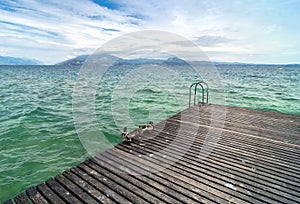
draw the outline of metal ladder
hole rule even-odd
[[[194,88],[194,105],[196,105],[197,97],[197,88],[198,84],[200,86],[202,91],[201,104],[208,104],[208,97],[209,93],[208,91],[208,87],[207,83],[203,82],[205,81],[199,81],[201,82],[196,82],[191,85],[189,91],[189,107],[191,106],[192,92],[193,86]],[[206,87],[202,86],[205,85]],[[206,90],[206,94],[205,93]],[[204,96],[206,95],[206,97]]]

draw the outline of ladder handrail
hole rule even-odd
[[[196,82],[191,85],[189,91],[189,108],[191,105],[191,101],[192,89],[194,86],[194,105],[196,104],[197,94],[197,86],[199,85],[201,87],[202,93],[202,101],[201,99],[202,104],[205,104],[204,100],[205,98],[205,89],[206,91],[206,102],[208,105],[208,85],[207,83],[203,81],[198,81],[200,82]],[[206,89],[202,86],[205,85],[206,87]]]

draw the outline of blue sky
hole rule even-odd
[[[167,0],[163,1],[151,0],[146,1],[138,0],[96,0],[92,1],[84,0],[0,0],[0,56],[24,57],[38,60],[46,64],[53,64],[79,55],[92,53],[107,41],[124,34],[136,31],[151,29],[173,32],[183,36],[199,45],[211,60],[216,61],[262,63],[300,63],[300,0],[260,0],[256,1],[248,0],[204,0],[173,1]]]

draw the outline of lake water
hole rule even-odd
[[[57,174],[81,162],[89,156],[78,138],[74,124],[72,101],[73,86],[76,84],[80,67],[40,66],[0,66],[0,177],[0,202],[10,198],[32,185],[36,185]],[[228,65],[217,65],[226,96],[226,105],[242,107],[300,115],[300,66],[294,65],[287,66],[271,65]],[[189,76],[189,72],[180,72],[187,83],[177,84],[167,91],[162,86],[166,81],[151,83],[155,78],[147,77],[148,85],[139,87],[130,98],[126,107],[133,124],[132,129],[139,124],[144,123],[151,119],[155,123],[165,119],[187,107],[188,103],[188,91],[189,85],[197,80],[193,75]],[[117,85],[131,68],[119,66],[107,73],[96,91],[95,109],[99,125],[106,137],[113,145],[122,141],[120,134],[120,127],[116,124],[115,119],[121,117],[111,104],[113,94],[123,89]],[[180,105],[177,98],[172,95],[172,91],[182,95],[182,99],[186,100],[186,105]],[[211,90],[209,94],[213,95],[215,90]],[[123,69],[123,74],[117,70]]]

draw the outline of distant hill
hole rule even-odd
[[[32,59],[22,58],[18,58],[6,56],[0,56],[0,65],[42,65],[43,63],[39,61]]]
[[[128,65],[133,64],[131,65],[146,64],[159,64],[178,65],[184,65],[188,64],[184,61],[178,58],[174,57],[166,59],[152,59],[144,58],[130,59],[126,59],[118,58],[114,56],[110,55],[102,55],[103,60],[105,60],[105,58],[110,59],[109,61],[113,60],[115,65]],[[78,56],[72,59],[67,60],[59,63],[57,65],[69,66],[76,65],[81,65],[86,61],[89,56],[90,55],[80,55],[82,56]],[[97,58],[94,54],[95,59],[97,59]]]
[[[172,58],[168,58],[166,61],[165,59],[163,63],[169,65],[187,65],[189,64],[185,61],[176,57],[170,57]]]
[[[69,66],[76,65],[82,65],[89,56],[90,55],[82,55],[78,56],[74,58],[58,63],[57,65]]]
[[[144,58],[128,59],[124,59],[120,58],[110,55],[101,55],[102,57],[102,63],[103,61],[105,64],[105,60],[108,59],[108,62],[114,61],[115,66],[116,65],[138,65],[147,64],[168,65],[178,65],[180,66],[187,65],[189,64],[185,61],[181,59],[176,57],[172,57],[165,59],[152,59]],[[194,61],[190,63],[202,65],[208,64],[209,65],[213,64],[216,66],[230,66],[234,65],[238,67],[239,66],[251,66],[262,65],[260,64],[249,63],[233,62],[220,62],[200,61]],[[82,65],[86,61],[89,56],[90,55],[82,55],[57,64],[58,65],[69,66],[78,65]],[[94,59],[96,59],[97,61],[97,56],[93,55]],[[265,64],[261,64],[265,66],[267,65]],[[268,64],[271,65],[273,64]]]
[[[123,59],[110,55],[101,55],[101,60],[105,63],[106,60],[108,60],[108,62],[114,61],[115,66],[116,65],[135,64],[151,64],[156,63],[154,64],[162,63],[162,60],[150,59],[141,58],[135,59]],[[83,64],[87,59],[90,56],[88,55],[83,55],[58,63],[57,65],[69,66],[76,65],[83,65]],[[97,56],[95,55],[92,56],[94,57],[92,58],[97,59]],[[88,59],[91,60],[93,59]]]
[[[71,66],[82,65],[83,65],[86,60],[87,60],[90,55],[81,55],[74,58],[61,62],[55,65]],[[123,59],[121,59],[112,55],[106,54],[102,54],[98,56],[101,59],[103,63],[108,62],[108,63],[112,61],[117,62],[118,62]],[[97,60],[97,55],[93,55],[92,58],[89,58],[90,63],[93,60]]]

